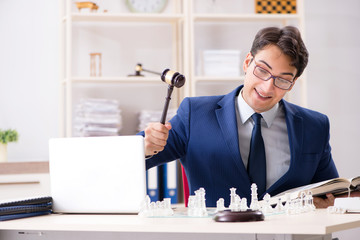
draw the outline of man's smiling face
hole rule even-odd
[[[262,80],[254,75],[253,72],[256,65],[257,65],[271,73],[274,76],[286,79],[292,82],[296,81],[295,75],[296,77],[297,70],[295,67],[290,65],[291,61],[290,57],[282,53],[279,47],[275,45],[269,45],[257,52],[256,56],[253,56],[249,53],[244,61],[243,68],[246,73],[242,95],[245,101],[255,112],[259,113],[264,112],[269,110],[284,97],[287,92],[291,90],[294,84],[287,90],[280,89],[274,85],[272,78],[267,81]]]

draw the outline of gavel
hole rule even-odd
[[[160,123],[165,124],[166,117],[173,90],[174,87],[178,88],[182,87],[185,83],[185,79],[184,75],[174,71],[169,70],[171,69],[166,69],[161,73],[160,73],[142,68],[142,64],[138,63],[135,68],[135,74],[128,75],[131,76],[143,76],[141,73],[142,71],[147,72],[154,74],[160,75],[162,81],[168,84],[168,90],[166,99],[164,107],[161,118]]]
[[[184,85],[186,80],[184,75],[181,74],[177,72],[171,71],[170,69],[166,69],[162,72],[161,76],[161,80],[166,83],[168,84],[168,90],[166,99],[164,107],[161,118],[160,123],[165,124],[167,113],[172,94],[174,87],[179,88],[180,88]]]

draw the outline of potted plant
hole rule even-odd
[[[16,142],[18,139],[18,133],[17,131],[12,129],[4,130],[0,129],[0,162],[6,162],[7,160],[7,143],[12,142]]]

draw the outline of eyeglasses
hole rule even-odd
[[[271,79],[271,78],[274,79],[273,84],[277,87],[284,90],[288,90],[293,84],[293,82],[280,77],[273,76],[270,72],[263,68],[257,65],[255,61],[255,67],[253,71],[253,74],[257,77],[264,81],[267,81]]]

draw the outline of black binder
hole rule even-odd
[[[52,197],[42,197],[38,198],[27,199],[16,201],[0,203],[0,221],[29,217],[48,214],[52,212]]]

